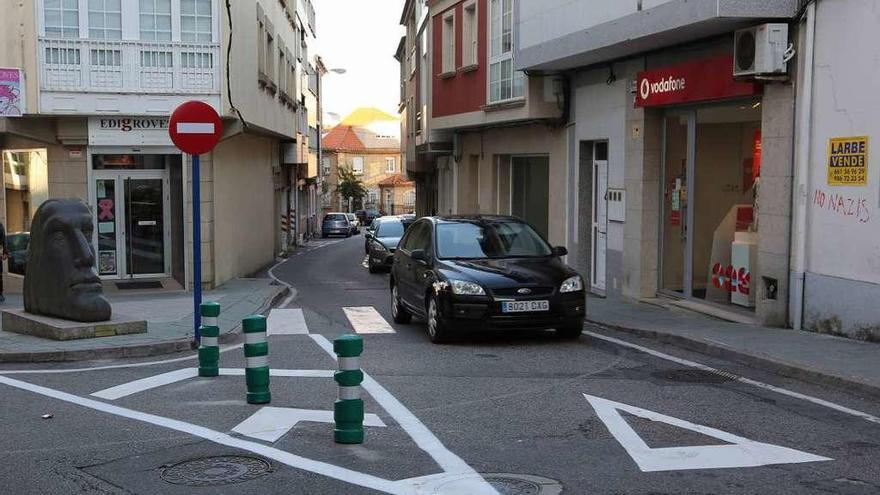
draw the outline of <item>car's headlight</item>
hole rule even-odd
[[[583,284],[582,280],[580,276],[574,276],[567,279],[561,284],[560,289],[560,293],[567,293],[581,291],[583,290]]]
[[[485,295],[484,289],[478,284],[466,281],[458,280],[450,280],[449,283],[452,288],[453,293],[459,295]]]
[[[383,252],[387,251],[386,247],[381,243],[377,241],[373,241],[372,244],[373,247],[376,251]]]

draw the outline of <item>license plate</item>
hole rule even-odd
[[[502,302],[502,313],[527,312],[549,311],[549,301],[545,300],[537,300],[533,301],[518,301]]]

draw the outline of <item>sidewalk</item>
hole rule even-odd
[[[193,319],[192,294],[184,291],[163,292],[150,291],[131,294],[115,292],[106,295],[111,302],[114,314],[122,314],[148,321],[148,333],[65,341],[58,341],[3,331],[0,328],[0,362],[31,362],[64,361],[146,356],[189,350],[193,332]],[[221,344],[236,340],[242,318],[252,314],[263,312],[287,292],[287,287],[273,283],[272,278],[244,278],[231,280],[217,289],[203,293],[203,301],[215,301],[221,304],[221,312],[219,320]],[[23,303],[21,294],[8,294],[0,309],[21,308]]]
[[[661,342],[734,361],[788,376],[880,396],[880,344],[790,329],[770,328],[727,322],[671,306],[657,305],[643,302],[612,300],[590,296],[588,303],[587,320],[603,327],[657,340]]]

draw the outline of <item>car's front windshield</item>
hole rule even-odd
[[[376,233],[376,237],[402,237],[405,230],[403,223],[398,220],[386,220],[379,223]]]
[[[497,221],[467,221],[443,223],[437,224],[437,242],[438,258],[445,259],[511,258],[516,257],[544,257],[552,254],[552,249],[528,224],[512,220],[501,220]]]

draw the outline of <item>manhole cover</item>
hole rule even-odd
[[[261,458],[244,456],[216,456],[184,461],[167,467],[161,474],[162,478],[167,482],[180,485],[195,486],[206,486],[223,485],[242,482],[257,478],[271,472],[272,468],[269,462]]]
[[[651,374],[655,377],[673,381],[693,383],[723,383],[738,380],[738,376],[724,371],[714,370],[688,369],[677,369],[673,370],[663,370]]]
[[[558,495],[562,493],[562,487],[560,483],[554,480],[537,476],[502,473],[489,473],[482,475],[484,479],[498,491],[500,495]]]

